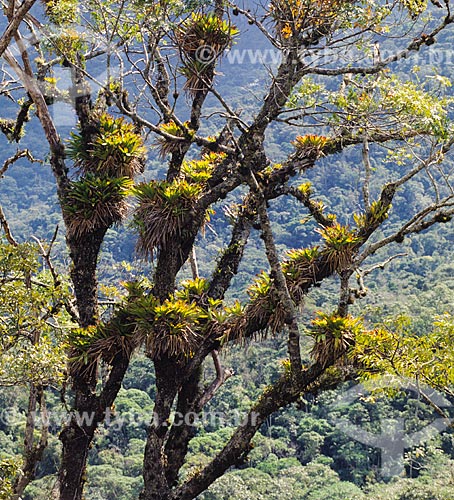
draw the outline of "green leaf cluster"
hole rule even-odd
[[[451,345],[454,337],[454,319],[451,314],[446,313],[435,320],[432,331],[420,335],[413,330],[413,324],[411,319],[405,316],[400,316],[389,322],[388,327],[380,327],[368,332],[361,332],[357,337],[355,346],[352,354],[365,368],[363,373],[364,377],[370,377],[369,371],[381,373],[393,373],[400,376],[418,380],[429,386],[437,388],[447,394],[451,394],[451,388],[454,381],[454,357]]]
[[[107,227],[122,220],[126,213],[127,207],[126,199],[131,192],[133,181],[127,177],[114,178],[106,177],[99,177],[89,174],[79,180],[71,182],[64,196],[62,208],[67,220],[67,230],[72,236],[79,237],[103,227]]]
[[[36,245],[25,243],[15,246],[0,241],[0,385],[10,385],[27,386],[31,383],[39,385],[59,384],[64,376],[65,357],[61,344],[64,329],[69,325],[69,320],[64,312],[64,305],[69,299],[67,285],[63,280],[56,284],[48,272],[40,268]]]
[[[308,329],[308,333],[314,340],[314,345],[311,352],[313,359],[324,366],[328,366],[334,362],[344,359],[354,345],[357,337],[365,329],[361,319],[350,316],[341,316],[336,313],[331,314],[320,312],[312,322],[310,329]]]
[[[132,178],[141,171],[141,163],[146,151],[141,135],[136,132],[133,124],[126,122],[123,117],[115,118],[104,112],[100,117],[96,126],[97,130],[91,143],[87,145],[82,134],[72,133],[67,149],[68,156],[72,159],[84,174],[94,174],[105,177],[128,177]]]

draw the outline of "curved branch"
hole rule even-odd
[[[251,441],[257,431],[266,419],[273,413],[295,401],[316,382],[324,370],[320,365],[315,364],[308,369],[303,371],[297,380],[283,375],[273,386],[267,388],[260,398],[258,402],[249,412],[221,452],[215,457],[211,463],[181,486],[175,489],[169,496],[169,500],[191,500],[210,486],[215,480],[221,476],[231,467],[243,463],[251,448]]]

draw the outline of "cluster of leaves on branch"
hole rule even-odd
[[[339,138],[346,140],[360,134],[367,134],[372,137],[376,133],[393,135],[398,134],[402,137],[412,134],[429,134],[444,140],[450,135],[449,109],[452,103],[452,98],[443,94],[444,90],[451,85],[448,78],[428,76],[420,81],[415,67],[415,81],[409,80],[404,81],[395,74],[384,73],[368,77],[346,74],[338,88],[329,90],[320,82],[315,82],[309,77],[305,78],[301,84],[294,92],[288,103],[288,109],[306,109],[311,115],[317,107],[322,115],[326,113],[329,118],[323,118],[323,122],[332,127],[334,135],[331,139],[311,134],[297,137],[294,144],[297,148],[310,151],[314,154],[319,154],[325,148],[329,149],[330,144],[323,142],[331,140],[331,147],[335,148]]]
[[[374,29],[380,32],[383,28],[382,23],[391,13],[394,5],[381,5],[377,2],[367,0],[359,2],[355,2],[348,0],[330,0],[326,1],[320,0],[271,0],[270,5],[270,13],[276,24],[277,33],[281,36],[284,41],[297,42],[302,42],[307,45],[330,31],[336,23],[335,29],[344,28],[344,29],[353,28]],[[407,10],[415,19],[427,9],[427,0],[400,0],[397,4]]]
[[[377,373],[389,373],[399,376],[415,379],[428,386],[435,387],[444,393],[452,395],[452,385],[454,381],[453,358],[451,345],[454,332],[454,322],[451,314],[447,313],[435,320],[432,331],[419,336],[414,330],[411,318],[403,315],[388,321],[387,325],[380,325],[372,331],[359,333],[352,353],[358,361],[364,368],[364,376],[369,377]]]
[[[140,232],[137,247],[139,252],[146,257],[151,256],[156,248],[167,245],[176,235],[180,234],[184,229],[188,213],[195,205],[203,189],[201,185],[190,183],[183,179],[178,179],[171,182],[163,181],[153,181],[149,183],[138,185],[135,189],[135,194],[139,203],[134,215],[134,223]]]
[[[66,26],[71,24],[75,22],[79,13],[79,2],[76,0],[44,0],[46,14],[50,21],[57,26]]]
[[[104,112],[95,123],[96,132],[87,143],[87,137],[82,133],[73,133],[68,147],[68,154],[82,175],[80,179],[70,183],[64,198],[63,211],[67,218],[68,231],[77,238],[103,227],[107,227],[124,219],[127,213],[127,198],[131,193],[134,177],[143,171],[143,165],[145,150],[142,137],[135,130],[134,126],[121,118],[114,118]]]
[[[371,225],[380,224],[388,218],[388,214],[391,207],[390,206],[386,206],[379,200],[374,200],[368,208],[366,212],[357,214],[353,214],[353,218],[359,230],[367,228]]]
[[[61,58],[62,63],[66,64],[70,63],[77,64],[77,55],[87,48],[87,44],[81,34],[75,29],[68,27],[58,28],[53,32],[49,33],[48,36],[43,43],[45,50],[51,55]],[[56,81],[49,76],[45,81],[56,84]],[[44,62],[44,60],[38,59],[38,63]]]
[[[181,73],[186,77],[185,89],[192,95],[196,95],[198,91],[208,88],[204,78],[215,62],[232,43],[234,36],[238,34],[237,28],[228,21],[213,13],[206,14],[202,13],[193,13],[190,18],[184,21],[177,29],[175,33],[176,41],[183,64],[183,68],[180,68]]]
[[[187,160],[182,163],[180,176],[171,181],[152,181],[148,183],[142,183],[133,188],[138,204],[134,212],[134,225],[137,229],[139,236],[137,246],[139,253],[146,257],[151,257],[156,249],[164,247],[170,243],[174,237],[182,234],[190,214],[195,208],[199,198],[207,182],[210,178],[216,166],[224,157],[224,153],[207,153],[199,160]]]
[[[279,34],[285,39],[289,39],[293,37],[299,37],[308,32],[317,33],[338,18],[343,8],[348,6],[349,2],[344,0],[315,1],[297,0],[292,0],[288,1],[282,0],[272,0],[270,7],[271,13],[276,22]]]
[[[15,478],[19,471],[20,465],[17,460],[11,459],[2,459],[0,462],[0,500],[10,500],[13,494],[13,483]]]
[[[164,136],[165,137],[158,136],[156,144],[159,147],[160,155],[164,157],[169,154],[179,152],[180,150],[182,139],[187,138],[192,139],[195,133],[196,132],[189,128],[189,124],[187,121],[181,125],[177,124],[172,120],[167,123],[161,124],[159,129],[172,137]]]
[[[0,385],[16,385],[27,386],[31,383],[43,385],[60,385],[64,378],[65,366],[65,355],[61,343],[57,339],[62,338],[64,331],[70,324],[64,312],[64,305],[69,297],[65,283],[55,284],[49,272],[43,271],[40,267],[36,245],[26,243],[15,246],[0,240]]]

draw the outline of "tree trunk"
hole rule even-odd
[[[60,438],[63,444],[62,463],[59,473],[60,500],[78,500],[82,499],[82,493],[86,478],[86,465],[88,454],[88,450],[93,437],[94,429],[87,427],[78,425],[74,418],[70,423],[62,432]]]
[[[77,369],[70,366],[70,374],[72,378],[72,387],[74,391],[74,401],[73,410],[70,421],[61,432],[60,438],[63,447],[62,458],[59,474],[60,500],[81,500],[83,490],[88,452],[91,443],[97,426],[100,420],[98,402],[95,391],[97,379],[97,364]],[[107,228],[102,228],[78,239],[67,238],[73,264],[71,275],[76,296],[80,327],[84,328],[96,325],[98,321],[98,312],[96,266],[100,248]]]
[[[178,391],[178,385],[180,377],[180,371],[175,360],[169,358],[165,358],[160,360],[155,360],[156,382],[156,387],[157,391],[155,403],[153,419],[148,432],[144,458],[143,479],[144,477],[144,489],[140,496],[140,500],[151,500],[166,499],[170,493],[170,487],[166,477],[166,465],[167,461],[165,453],[165,443],[169,430],[169,419],[173,403]]]
[[[73,267],[71,271],[71,276],[74,286],[77,303],[77,308],[79,312],[79,324],[83,328],[97,324],[98,319],[97,282],[96,274],[97,262],[100,248],[108,227],[103,227],[80,238],[68,238],[68,245],[70,249],[70,256],[73,263]]]

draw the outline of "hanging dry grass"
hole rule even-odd
[[[308,333],[314,340],[314,345],[311,352],[312,358],[323,366],[329,366],[336,362],[342,362],[348,352],[354,345],[356,336],[364,329],[360,319],[349,316],[343,317],[336,314],[327,314],[320,312],[317,318],[312,321],[312,326]]]
[[[193,208],[202,189],[201,185],[188,183],[184,180],[178,179],[172,182],[160,181],[153,181],[147,184],[141,184],[134,189],[134,193],[138,201],[138,205],[135,211],[133,223],[139,233],[137,252],[146,258],[151,258],[156,248],[166,246],[176,235],[181,234],[184,227],[188,212]]]
[[[78,181],[72,181],[65,195],[62,207],[67,223],[67,229],[69,236],[77,238],[103,227],[109,227],[113,224],[121,221],[126,215],[128,206],[126,200],[132,187],[132,181],[128,178],[100,178],[90,175]]]

